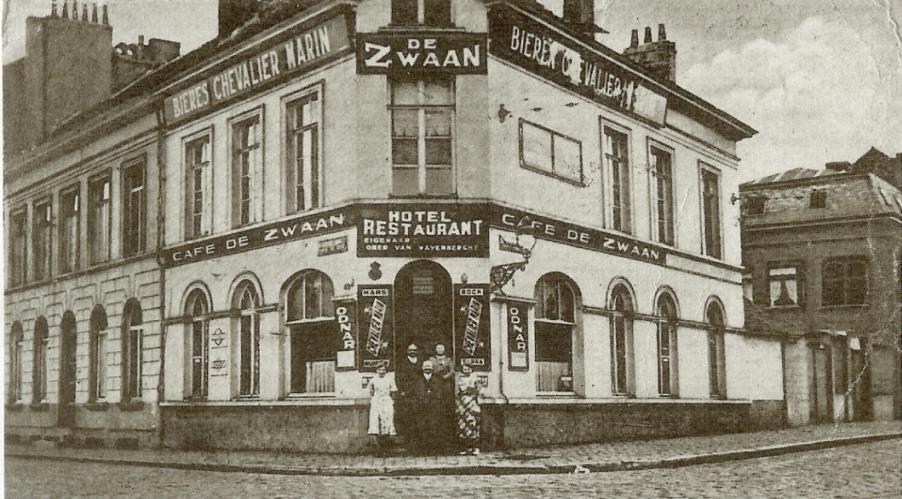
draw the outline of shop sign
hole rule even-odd
[[[486,54],[486,34],[442,32],[392,32],[388,33],[361,33],[357,35],[357,73],[362,74],[387,74],[400,75],[439,74],[487,74]]]
[[[583,46],[564,35],[521,13],[505,7],[498,7],[492,10],[490,34],[492,53],[555,83],[604,105],[634,114],[661,126],[665,123],[667,101],[666,97],[651,90],[641,83],[639,78],[607,56]]]
[[[528,370],[529,362],[529,345],[528,341],[529,333],[528,307],[527,303],[512,302],[507,303],[507,339],[509,358],[509,370]]]
[[[394,346],[393,329],[393,312],[392,285],[359,285],[358,292],[359,316],[357,350],[360,357],[359,367],[361,372],[374,372],[379,365],[384,365],[390,369]]]
[[[341,237],[320,240],[318,244],[318,256],[324,256],[346,252],[348,249],[347,236],[339,236]]]
[[[490,311],[490,286],[486,284],[454,284],[454,295],[456,356],[459,363],[469,365],[476,371],[491,371]]]
[[[356,366],[357,338],[357,331],[356,302],[352,300],[343,300],[334,302],[336,332],[338,337],[338,350],[336,356],[336,370],[353,370]]]
[[[225,235],[197,241],[162,250],[161,261],[163,268],[169,268],[204,260],[243,252],[292,240],[313,237],[350,227],[353,219],[348,207],[312,215],[307,215],[272,223]]]
[[[210,335],[210,359],[209,363],[210,375],[212,377],[228,376],[228,334],[220,328],[216,328]]]
[[[164,101],[164,111],[167,122],[171,124],[196,116],[223,102],[250,94],[268,85],[310,69],[351,48],[347,21],[342,14],[311,27],[299,26],[286,35],[274,39],[254,49],[252,53],[245,55],[237,62],[205,79],[166,97]]]
[[[664,265],[666,258],[666,249],[656,245],[650,244],[627,237],[581,226],[495,205],[492,216],[492,225],[503,229],[523,231],[525,227],[533,237],[560,242],[583,248],[656,264]]]
[[[358,222],[357,255],[361,257],[488,257],[488,228],[486,222],[484,205],[419,204],[398,205],[369,205],[362,207]]]

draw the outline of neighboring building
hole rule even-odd
[[[784,361],[787,419],[790,424],[825,421],[890,419],[902,417],[902,357],[902,331],[900,278],[902,251],[902,194],[899,189],[902,176],[902,153],[892,158],[873,148],[854,163],[830,162],[824,170],[794,169],[741,185],[743,260],[748,273],[747,329],[785,338]]]

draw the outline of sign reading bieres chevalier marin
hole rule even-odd
[[[662,126],[665,122],[667,102],[666,97],[653,91],[641,83],[639,77],[604,55],[592,50],[520,12],[504,6],[492,8],[490,26],[491,52],[500,57],[597,102],[615,108],[629,112]]]
[[[436,32],[388,32],[384,33],[358,33],[357,38],[357,71],[361,74],[420,74],[429,73],[452,74],[485,74],[487,70],[486,55],[487,47],[486,34]]]
[[[485,205],[455,205],[445,204],[419,205],[373,205],[363,206],[357,223],[358,235],[357,255],[361,257],[488,257],[488,228],[485,218]]]
[[[454,286],[455,354],[460,363],[470,365],[474,371],[491,371],[491,346],[489,321],[490,317],[490,286],[486,284],[455,284]]]
[[[255,49],[253,53],[244,56],[238,61],[205,79],[166,97],[164,101],[164,110],[167,123],[171,124],[193,117],[213,108],[217,104],[252,92],[259,88],[312,68],[351,48],[347,22],[343,14],[312,26],[301,26]]]

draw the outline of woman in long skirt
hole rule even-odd
[[[463,365],[457,380],[457,391],[456,404],[458,424],[458,438],[464,450],[460,454],[479,455],[478,443],[480,436],[480,424],[481,410],[479,404],[480,385],[478,379],[472,373],[472,368],[468,365]]]
[[[368,434],[373,435],[377,451],[382,452],[386,444],[385,440],[396,435],[394,423],[394,405],[392,396],[398,390],[393,379],[386,376],[386,368],[383,364],[377,368],[377,375],[370,380],[369,389],[371,397]]]

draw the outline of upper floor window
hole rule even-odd
[[[143,161],[125,167],[123,173],[123,225],[122,229],[123,237],[123,256],[132,256],[144,252],[146,247],[146,202],[145,179],[145,166]]]
[[[15,322],[12,327],[9,338],[9,370],[7,391],[9,402],[16,402],[22,400],[22,374],[24,346],[24,335],[21,323]]]
[[[258,112],[234,123],[232,127],[231,154],[232,180],[232,225],[236,227],[248,224],[255,220],[255,202],[254,195],[261,165],[261,146],[262,134],[261,116]]]
[[[211,193],[212,178],[211,155],[211,134],[205,134],[185,142],[185,153],[185,215],[186,238],[190,239],[209,233],[210,229],[212,192]]]
[[[39,317],[35,322],[33,337],[32,387],[32,399],[35,404],[44,401],[47,395],[49,368],[48,351],[49,353],[49,330],[45,317]]]
[[[27,243],[27,223],[28,225],[27,208],[22,208],[13,212],[10,217],[10,264],[8,270],[10,277],[10,285],[15,286],[24,284],[27,280],[27,262],[28,258]]]
[[[334,393],[334,378],[337,344],[334,332],[333,284],[329,277],[319,271],[311,270],[303,273],[293,281],[286,294],[287,308],[286,322],[290,337],[290,380],[289,393]]]
[[[628,134],[605,125],[603,133],[605,167],[611,180],[609,194],[611,201],[612,211],[610,227],[616,230],[629,233],[632,228],[631,220],[630,171],[628,140]]]
[[[60,229],[59,240],[60,272],[70,272],[78,269],[79,263],[80,219],[80,191],[76,188],[60,194]]]
[[[111,180],[109,175],[92,181],[89,186],[89,203],[90,209],[88,221],[89,227],[89,242],[90,260],[92,264],[105,262],[110,259],[111,217]]]
[[[762,215],[765,211],[767,198],[759,195],[757,196],[751,196],[745,197],[742,201],[742,207],[745,215]]]
[[[829,259],[823,264],[822,281],[822,306],[861,305],[866,303],[868,287],[868,263],[866,259],[858,257]]]
[[[32,252],[34,256],[34,275],[36,281],[50,277],[51,267],[52,241],[52,201],[48,199],[35,204],[34,207],[32,241]]]
[[[826,208],[827,196],[827,192],[823,190],[815,190],[810,193],[810,197],[809,204],[810,208]]]
[[[672,166],[672,155],[670,151],[651,145],[649,154],[654,178],[655,197],[656,231],[658,241],[668,245],[674,245],[674,192]]]
[[[321,203],[321,175],[319,155],[320,140],[321,105],[319,92],[314,91],[287,103],[286,142],[287,146],[286,169],[286,195],[289,213],[303,211],[319,207]]]
[[[712,170],[703,167],[701,171],[702,204],[703,220],[704,250],[705,254],[714,258],[722,259],[721,217],[720,196],[720,181],[719,174]]]
[[[768,268],[768,280],[769,298],[768,305],[772,307],[792,307],[800,305],[800,288],[799,269],[795,266],[781,266]]]
[[[536,170],[578,184],[583,182],[581,142],[539,125],[520,119],[519,124],[519,138],[521,167]]]
[[[455,192],[452,172],[453,158],[452,136],[454,103],[454,86],[452,80],[393,80],[391,85],[392,145],[392,193],[400,196],[423,195],[447,195]]]
[[[452,25],[451,4],[451,0],[392,0],[391,5],[391,20],[392,24],[406,25],[417,24],[422,24],[435,27],[448,27]]]
[[[123,313],[122,330],[122,400],[127,401],[133,398],[142,396],[143,354],[143,330],[142,311],[139,303],[135,300],[130,300],[126,305]]]

